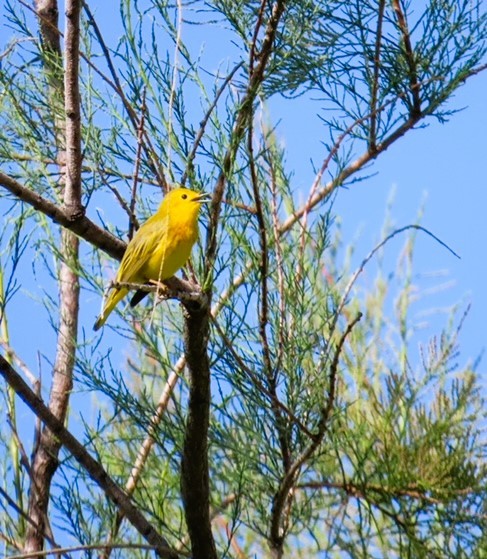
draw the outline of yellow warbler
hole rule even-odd
[[[174,275],[187,261],[198,235],[198,226],[197,222],[201,204],[209,201],[208,195],[182,188],[171,190],[164,198],[157,212],[142,225],[128,244],[120,265],[116,278],[116,283],[145,283],[151,280],[162,281]],[[109,295],[104,305],[101,313],[94,325],[94,331],[98,330],[105,322],[112,311],[121,299],[128,294],[128,288],[114,288]],[[144,297],[144,292],[136,292],[130,304],[134,305]]]

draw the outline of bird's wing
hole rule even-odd
[[[135,277],[139,271],[147,261],[163,238],[167,227],[167,220],[161,220],[160,216],[155,215],[142,225],[128,245],[121,262],[117,277],[117,282],[130,282],[139,279]],[[153,218],[159,217],[159,220]]]

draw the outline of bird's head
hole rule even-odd
[[[183,188],[177,188],[170,191],[165,197],[162,202],[160,210],[165,214],[169,215],[171,219],[174,218],[178,220],[186,220],[197,219],[202,204],[210,201],[211,197],[205,193],[199,193],[189,189]]]

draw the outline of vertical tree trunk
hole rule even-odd
[[[73,219],[82,215],[81,196],[81,154],[79,92],[78,85],[80,0],[66,0],[66,24],[65,41],[66,59],[64,80],[61,79],[59,66],[47,56],[46,65],[53,103],[58,147],[58,160],[60,167],[64,207]],[[77,273],[79,249],[79,239],[70,231],[61,228],[59,280],[59,326],[55,362],[50,393],[49,409],[61,422],[65,422],[73,382],[72,378],[76,352],[79,308],[79,282]],[[43,550],[44,535],[49,529],[48,510],[52,479],[57,468],[60,443],[49,428],[44,426],[34,453],[31,471],[31,484],[29,494],[28,514],[33,523],[28,525],[24,549],[28,552]],[[44,48],[60,62],[62,58],[58,28],[58,8],[56,0],[37,0],[36,5]],[[65,107],[63,119],[56,108],[60,104]]]
[[[210,370],[207,349],[209,334],[209,305],[203,305],[200,309],[188,309],[185,313],[185,350],[187,366],[190,376],[190,390],[181,469],[181,489],[187,526],[191,541],[192,555],[195,559],[217,559],[215,544],[211,529],[209,491],[208,436],[211,394],[210,385]]]
[[[79,239],[72,233],[63,229],[61,233],[61,252],[67,261],[60,264],[60,322],[58,335],[57,352],[52,381],[49,405],[51,411],[60,421],[65,421],[70,394],[72,387],[72,376],[77,339],[77,330],[79,299],[79,283],[77,275],[70,265],[76,264],[78,251]],[[29,496],[28,515],[34,524],[27,523],[26,538],[24,548],[25,552],[39,551],[43,549],[44,535],[49,527],[47,517],[52,478],[57,468],[60,443],[48,428],[43,427],[38,446],[35,452],[31,470],[32,474]]]

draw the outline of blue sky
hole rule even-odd
[[[379,226],[382,222],[386,203],[392,189],[396,191],[391,215],[398,227],[415,222],[418,210],[424,202],[425,209],[422,224],[461,256],[459,261],[431,239],[420,234],[417,239],[415,259],[415,273],[424,275],[438,271],[448,272],[444,279],[451,279],[453,284],[448,290],[434,294],[416,305],[417,313],[428,307],[445,308],[461,300],[472,303],[472,308],[460,337],[463,358],[477,356],[487,346],[487,336],[483,318],[487,309],[487,291],[484,284],[487,273],[487,261],[485,249],[487,238],[487,181],[484,165],[486,155],[485,132],[487,128],[487,113],[485,102],[487,87],[487,75],[484,71],[461,87],[447,105],[451,109],[466,109],[452,116],[448,123],[440,124],[431,119],[429,127],[409,132],[379,158],[373,168],[378,174],[365,182],[354,185],[350,190],[340,192],[336,207],[348,237],[361,230],[361,246],[371,248],[379,238]],[[387,249],[394,256],[402,243],[394,240]],[[430,285],[439,284],[439,279],[431,278]],[[484,362],[479,370],[486,370]]]

